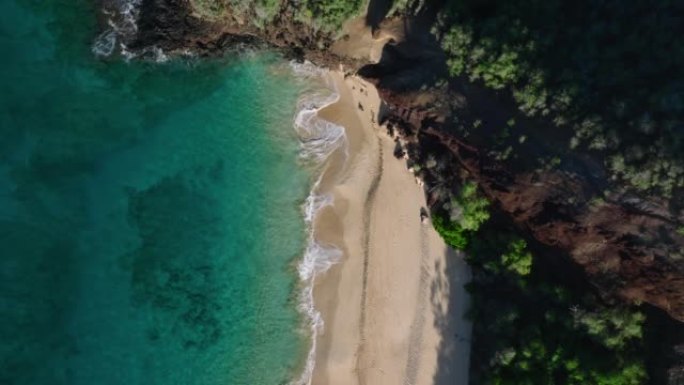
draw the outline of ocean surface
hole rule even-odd
[[[91,50],[97,33],[97,0],[3,0],[0,4],[0,268],[0,385],[217,384],[284,385],[300,375],[310,343],[305,317],[297,309],[302,296],[296,268],[308,238],[302,210],[312,179],[300,158],[301,146],[292,125],[303,83],[294,76],[288,64],[264,53],[209,61],[178,59],[160,63],[97,57]]]

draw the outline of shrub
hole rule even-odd
[[[458,221],[460,226],[465,230],[472,231],[477,231],[483,223],[489,219],[490,215],[488,211],[489,201],[485,198],[479,196],[476,183],[466,183],[463,186],[458,196],[452,200],[452,205],[456,205],[462,207],[462,212],[461,217]]]
[[[522,239],[518,239],[509,243],[506,253],[501,255],[501,264],[508,270],[522,276],[530,275],[532,264],[532,254],[528,251],[526,242]]]
[[[478,230],[483,223],[489,219],[490,215],[488,211],[489,202],[486,198],[480,197],[477,189],[477,185],[473,183],[465,183],[457,196],[451,199],[451,208],[459,208],[458,213],[455,217],[447,217],[446,213],[440,212],[433,213],[432,223],[437,232],[440,234],[447,244],[457,249],[461,250],[465,249],[468,244],[468,239],[470,235]]]
[[[606,309],[592,312],[579,312],[575,314],[575,321],[576,325],[584,330],[593,338],[609,349],[623,349],[630,341],[642,339],[642,326],[645,319],[644,314],[637,312],[632,312],[621,309]]]
[[[447,244],[456,249],[464,250],[468,243],[465,230],[460,226],[458,224],[447,219],[443,216],[438,214],[432,216],[432,222],[433,226]]]
[[[684,67],[678,64],[684,60],[684,45],[672,45],[672,36],[684,33],[684,25],[671,15],[680,13],[677,1],[665,0],[656,3],[610,0],[597,3],[586,0],[571,2],[556,0],[541,1],[521,0],[516,2],[494,1],[449,1],[440,16],[436,33],[447,56],[447,65],[451,75],[470,79],[494,90],[507,89],[520,110],[528,115],[543,118],[567,132],[571,147],[593,150],[602,154],[613,175],[639,189],[660,193],[671,198],[677,189],[684,187],[684,166],[681,155],[684,145],[684,131],[680,128],[684,112]],[[632,146],[642,146],[645,157],[610,159],[625,154]]]

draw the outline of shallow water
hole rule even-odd
[[[297,375],[308,345],[297,310],[298,294],[295,262],[302,254],[306,238],[300,205],[306,196],[310,175],[300,167],[292,119],[302,86],[278,59],[260,54],[212,62],[174,61],[162,64],[98,59],[91,53],[96,17],[94,1],[6,0],[0,3],[0,86],[0,341],[0,384],[284,384]]]

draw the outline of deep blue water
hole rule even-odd
[[[293,263],[301,254],[305,239],[299,204],[306,195],[308,176],[297,164],[298,145],[291,124],[300,87],[277,58],[263,54],[209,61],[178,60],[163,64],[96,59],[90,50],[96,31],[96,2],[91,0],[2,0],[0,8],[0,304],[0,384],[98,384],[243,384],[266,385],[287,383],[300,368],[307,337],[298,331],[297,293]]]

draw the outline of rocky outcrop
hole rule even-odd
[[[624,188],[615,188],[615,182],[608,180],[601,162],[587,154],[559,151],[559,140],[546,122],[526,120],[506,98],[459,78],[440,83],[446,76],[443,54],[427,32],[416,26],[403,42],[391,42],[385,47],[380,63],[362,67],[363,61],[330,53],[333,37],[296,20],[294,8],[290,5],[272,22],[260,29],[244,22],[244,18],[227,14],[219,20],[207,21],[195,17],[185,0],[144,0],[141,8],[138,34],[131,49],[156,46],[168,52],[189,49],[202,55],[213,55],[238,45],[266,45],[281,49],[289,56],[308,59],[320,65],[335,67],[342,63],[375,83],[388,107],[385,118],[394,123],[405,137],[419,146],[429,142],[430,151],[447,151],[454,161],[446,167],[459,169],[453,173],[478,182],[484,192],[496,205],[497,209],[508,217],[530,238],[571,259],[583,268],[592,283],[606,296],[616,296],[634,303],[648,303],[664,310],[676,319],[684,322],[684,235],[677,231],[684,219],[672,202]],[[503,160],[498,157],[492,143],[496,128],[501,127],[510,116],[515,116],[522,126],[535,128],[523,131],[527,142],[515,144],[517,151],[532,159],[553,156],[563,160],[559,167],[533,167],[528,159]],[[471,109],[488,118],[479,133],[465,135],[454,128],[453,114],[471,114]]]
[[[596,160],[583,154],[562,153],[565,167],[530,167],[524,162],[495,159],[493,146],[487,143],[487,138],[470,135],[467,139],[455,131],[450,120],[424,102],[417,105],[403,94],[384,88],[381,93],[390,107],[386,118],[400,128],[399,132],[411,138],[415,145],[429,147],[428,152],[449,151],[452,166],[460,169],[462,177],[476,181],[498,210],[513,221],[521,230],[535,241],[552,248],[557,253],[547,258],[568,257],[583,268],[589,279],[604,297],[618,297],[632,303],[647,303],[662,309],[679,321],[684,321],[684,235],[678,230],[682,220],[670,201],[617,186],[609,180]],[[468,94],[434,90],[435,98],[459,100],[469,108],[479,108]],[[541,148],[535,142],[516,150],[532,158],[554,154],[553,149]],[[540,130],[536,137],[527,141],[545,141],[544,131]],[[380,86],[381,74],[375,70],[375,82]],[[485,108],[498,108],[494,105]]]
[[[433,127],[425,127],[420,135],[433,136],[453,154],[472,179],[477,180],[485,194],[522,229],[529,233],[538,242],[555,248],[562,254],[568,255],[585,270],[591,281],[605,294],[614,293],[631,302],[638,303],[646,302],[663,309],[676,319],[684,322],[684,263],[682,265],[684,236],[677,234],[675,222],[662,203],[628,193],[597,199],[598,194],[582,175],[555,170],[536,172],[512,173],[502,164],[490,160],[457,139]]]
[[[375,83],[389,107],[385,119],[400,127],[398,131],[429,152],[449,152],[451,167],[462,171],[446,173],[476,181],[501,213],[513,221],[525,235],[554,251],[547,258],[567,257],[582,267],[591,282],[605,298],[617,297],[632,303],[647,303],[662,309],[678,321],[684,321],[684,235],[680,231],[683,220],[677,197],[669,200],[634,190],[610,180],[601,160],[587,153],[568,151],[567,141],[550,122],[531,120],[520,113],[511,98],[462,79],[452,79],[448,87],[425,87],[425,72],[435,73],[441,69],[434,64],[434,54],[405,47],[400,45],[388,48],[382,62],[362,68],[359,72]],[[475,133],[458,131],[456,120],[477,119],[481,125]],[[500,159],[501,149],[507,146],[524,155],[514,159]],[[552,166],[540,166],[537,159],[558,159]],[[507,140],[501,138],[501,127],[506,127]],[[511,118],[519,122],[515,127],[507,127]],[[406,88],[412,78],[417,87]],[[444,179],[442,174],[426,181]]]
[[[227,11],[217,20],[206,20],[197,16],[192,10],[188,0],[142,0],[137,35],[129,48],[140,51],[146,47],[156,46],[168,53],[190,51],[199,56],[211,56],[222,55],[229,50],[251,47],[268,47],[281,50],[287,57],[301,60],[306,59],[323,66],[338,66],[341,62],[351,68],[358,68],[362,63],[350,58],[333,55],[328,49],[334,40],[330,34],[315,30],[295,18],[295,9],[288,4],[284,4],[284,10],[271,22],[260,28],[246,21],[257,15],[234,15]]]

